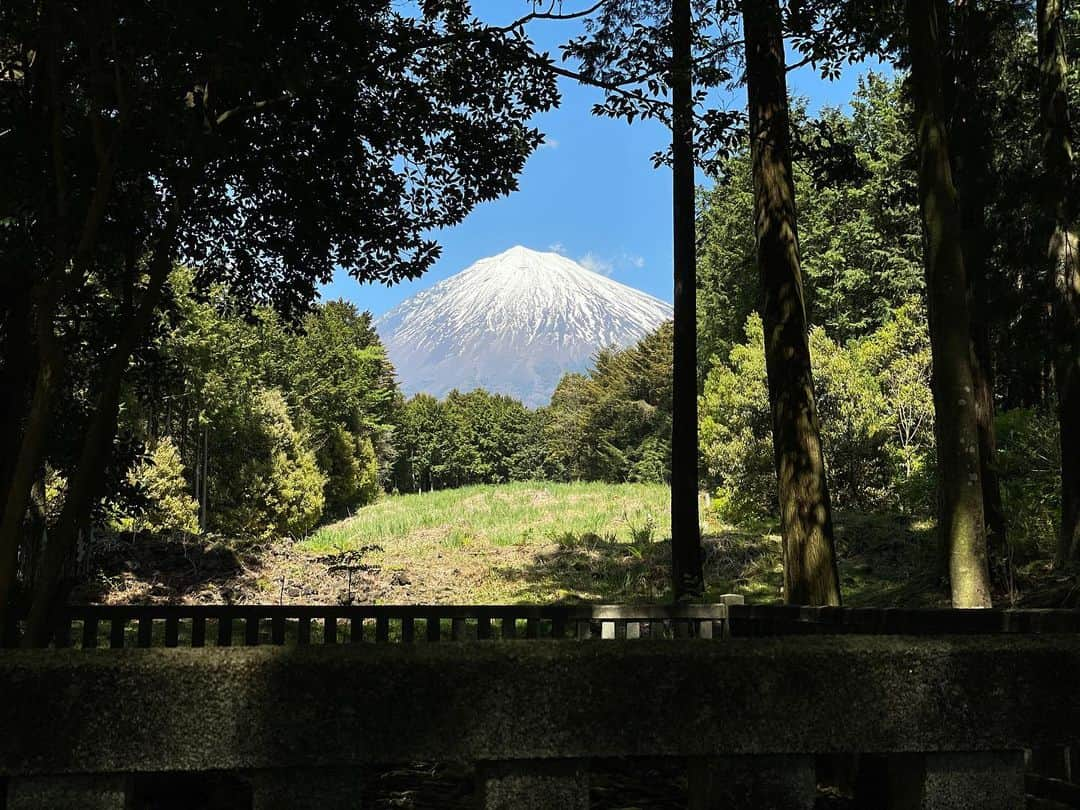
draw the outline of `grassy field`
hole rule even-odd
[[[277,581],[309,579],[313,560],[326,569],[352,565],[356,570],[337,597],[362,601],[467,603],[661,600],[668,598],[669,492],[662,485],[538,482],[476,487],[386,498],[345,520],[323,527],[297,545],[277,569],[262,578],[264,590],[272,591]],[[931,524],[902,516],[837,516],[842,584],[848,604],[937,604],[939,585],[928,576]],[[703,496],[702,507],[707,595],[737,592],[758,603],[779,599],[781,583],[780,543],[775,525],[731,526],[718,521]],[[319,598],[326,598],[325,587],[319,587]]]
[[[389,496],[298,541],[286,537],[259,544],[234,543],[210,536],[199,541],[116,542],[96,558],[99,571],[75,598],[93,602],[238,602],[313,604],[358,603],[431,604],[666,601],[670,596],[669,493],[662,485],[540,482],[471,487],[416,495]],[[847,605],[940,606],[947,604],[945,584],[938,571],[934,521],[909,515],[837,512],[834,517],[843,599]],[[738,592],[751,602],[764,603],[780,600],[782,580],[780,540],[776,523],[755,522],[732,526],[718,519],[704,496],[701,503],[706,598]],[[1068,572],[1054,572],[1046,560],[1035,560],[1018,569],[1014,594],[995,593],[995,603],[1038,607],[1076,605],[1076,579]]]
[[[582,536],[590,534],[624,542],[645,541],[667,536],[670,531],[669,511],[670,497],[667,488],[658,484],[551,483],[537,482],[473,486],[436,492],[388,497],[359,511],[355,516],[316,531],[304,544],[307,549],[319,552],[337,551],[373,544],[426,544],[432,541],[451,548],[473,545],[503,546],[557,541],[568,535]]]

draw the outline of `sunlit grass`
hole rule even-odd
[[[540,603],[583,600],[603,602],[664,601],[670,598],[670,497],[668,487],[657,484],[623,484],[526,482],[387,497],[350,517],[317,530],[295,549],[308,559],[360,551],[364,562],[378,570],[379,581],[394,583],[378,600],[450,603]],[[837,515],[837,541],[844,598],[848,604],[932,604],[937,590],[923,575],[931,527],[900,515]],[[734,527],[719,520],[704,498],[701,507],[706,600],[724,593],[742,593],[749,602],[774,602],[782,598],[782,558],[778,526],[767,520]]]
[[[653,540],[669,537],[669,489],[659,484],[626,484],[526,482],[494,486],[487,485],[390,497],[358,511],[355,516],[317,530],[302,546],[308,550],[327,553],[377,545],[437,542],[451,548],[481,545],[501,546],[555,541],[567,535],[590,535],[627,542],[650,532]]]

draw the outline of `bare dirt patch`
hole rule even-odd
[[[148,539],[99,550],[92,562],[94,574],[72,593],[75,601],[114,604],[219,604],[223,603],[302,604],[392,603],[397,604],[445,604],[525,598],[525,591],[509,586],[497,571],[527,569],[543,549],[527,545],[443,547],[447,529],[429,529],[411,537],[407,547],[386,550],[375,548],[327,554],[312,553],[287,540],[232,550],[223,544],[189,545]]]

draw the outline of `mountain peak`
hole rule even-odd
[[[518,397],[531,406],[545,405],[563,373],[585,370],[599,347],[631,345],[671,316],[671,305],[589,270],[562,255],[516,245],[501,253],[481,260],[400,304],[375,323],[407,394],[424,392],[441,397],[454,388],[465,391],[478,387]]]
[[[553,257],[565,258],[558,253],[551,251],[539,251],[519,244],[512,247],[488,259],[495,262],[520,261],[538,261],[549,260]]]

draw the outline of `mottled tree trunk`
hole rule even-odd
[[[762,315],[783,543],[785,600],[791,604],[836,605],[841,603],[830,506],[813,385],[798,245],[791,159],[786,69],[778,0],[743,0],[747,85],[753,179],[757,256],[763,296]]]
[[[986,210],[988,203],[991,164],[990,123],[986,114],[987,101],[979,91],[979,80],[987,60],[987,19],[973,0],[957,0],[958,25],[955,69],[956,85],[952,133],[957,181],[964,227],[963,251],[971,319],[971,342],[973,386],[979,442],[980,473],[988,551],[994,563],[992,569],[1004,585],[1010,578],[1010,555],[997,463],[994,392],[994,360],[991,347],[991,307],[987,255],[990,239],[986,226]]]
[[[1080,254],[1080,244],[1074,224],[1069,195],[1073,174],[1073,160],[1067,94],[1067,65],[1062,26],[1062,0],[1038,0],[1037,7],[1044,159],[1045,197],[1054,225],[1048,248],[1051,265],[1051,305],[1054,348],[1054,373],[1058,402],[1061,453],[1062,510],[1057,556],[1058,564],[1076,563],[1080,558]]]
[[[672,90],[673,106],[673,239],[674,293],[671,509],[673,593],[676,600],[700,599],[704,592],[698,507],[698,455],[696,315],[695,164],[694,160],[691,1],[672,0],[673,51]]]
[[[919,190],[925,239],[925,260],[933,370],[932,386],[934,399],[939,487],[939,530],[947,559],[953,607],[987,607],[991,604],[979,456],[979,437],[972,367],[971,332],[963,251],[964,229],[953,181],[944,112],[939,21],[934,0],[908,0],[906,9],[919,157]]]

